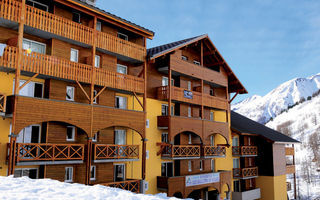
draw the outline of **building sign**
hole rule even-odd
[[[185,183],[186,187],[199,185],[220,182],[220,178],[219,173],[207,173],[209,174],[204,174],[194,175],[186,176]]]
[[[192,91],[184,90],[184,97],[189,99],[193,99],[193,95]]]

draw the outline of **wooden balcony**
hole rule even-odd
[[[179,56],[172,54],[170,57],[170,68],[174,71],[193,77],[200,79],[226,87],[228,86],[228,83],[227,76],[223,76],[220,72],[215,71],[208,68],[197,65],[183,60]]]
[[[291,156],[292,155],[293,156],[295,154],[294,147],[286,147],[285,150],[285,155],[287,156]]]
[[[182,102],[199,105],[202,105],[202,96],[200,92],[193,91],[189,91],[185,89],[173,86],[172,89],[172,99],[176,101]],[[219,98],[220,97],[211,96],[207,94],[203,94],[203,105],[209,107],[221,109],[226,110],[228,109],[228,104],[227,99]],[[162,86],[157,88],[157,98],[160,100],[167,100],[169,97],[169,87],[167,86]],[[185,93],[189,93],[186,97]]]
[[[18,165],[42,164],[69,164],[82,163],[84,159],[84,144],[53,144],[31,143],[17,143],[17,156],[16,160]]]
[[[47,76],[61,79],[77,81],[89,84],[91,84],[92,76],[92,70],[94,70],[95,76],[95,85],[106,86],[112,88],[129,91],[140,93],[144,93],[144,79],[134,76],[121,74],[104,69],[100,68],[94,68],[90,65],[83,64],[74,62],[61,58],[53,56],[33,52],[29,54],[25,51],[24,51],[21,68],[22,71],[27,72],[36,73]],[[5,47],[4,53],[2,57],[0,57],[0,66],[10,69],[16,69],[17,49],[16,47],[10,47]]]
[[[244,157],[257,156],[258,154],[258,150],[256,146],[233,146],[232,149],[232,155],[235,156]]]
[[[95,163],[104,162],[129,161],[138,160],[139,158],[139,145],[124,145],[104,144],[95,144],[94,147],[94,161]]]
[[[29,27],[34,28],[41,31],[45,33],[49,33],[54,36],[58,36],[57,38],[61,37],[78,42],[91,46],[93,45],[94,41],[94,33],[97,32],[97,37],[96,43],[98,48],[104,49],[111,52],[119,55],[128,57],[140,61],[145,61],[146,53],[146,48],[131,42],[123,40],[109,34],[97,31],[92,28],[83,25],[64,18],[39,9],[26,5],[26,14],[25,25]],[[15,23],[19,23],[21,18],[21,2],[13,0],[2,0],[0,3],[0,18],[6,19]],[[35,32],[33,29],[33,33]]]
[[[246,179],[256,177],[258,176],[258,167],[251,167],[249,168],[233,168],[233,178]]]
[[[6,111],[6,106],[7,96],[3,94],[0,93],[0,115],[1,117],[1,113],[5,113]]]
[[[128,180],[124,181],[116,182],[107,183],[103,183],[99,185],[103,185],[105,186],[119,188],[125,190],[131,191],[132,192],[139,193],[141,192],[140,188],[141,190],[141,180]]]
[[[286,165],[286,174],[291,174],[295,173],[295,165]]]
[[[162,158],[165,159],[171,159],[175,160],[182,159],[197,159],[201,157],[200,145],[179,145],[163,144],[163,142],[160,146],[160,153]]]
[[[203,153],[202,155],[206,158],[223,157],[227,156],[226,155],[226,147],[224,146],[203,146],[202,149],[203,149]]]

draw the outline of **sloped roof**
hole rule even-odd
[[[228,74],[228,78],[229,92],[238,92],[241,94],[248,93],[247,91],[235,74],[233,72],[227,63],[221,55],[215,46],[210,39],[207,33],[199,36],[189,38],[182,40],[158,46],[147,49],[147,55],[150,60],[151,60],[169,53],[178,49],[199,41],[205,39],[209,42],[212,47],[215,51],[216,55],[217,53],[223,61],[222,65]]]
[[[300,142],[275,130],[263,125],[248,118],[244,116],[233,111],[231,111],[231,128],[242,133],[258,135],[268,139],[274,142],[293,143],[300,143]]]

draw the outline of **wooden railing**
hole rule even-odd
[[[26,161],[51,161],[74,160],[83,160],[84,158],[84,145],[82,144],[52,144],[30,143],[18,143],[17,146],[17,162]]]
[[[295,165],[286,165],[286,174],[291,174],[295,173]]]
[[[286,147],[285,150],[285,155],[294,155],[295,151],[294,153],[294,147]]]
[[[178,158],[185,157],[200,157],[200,145],[177,145],[165,144],[161,144],[160,147],[162,149],[161,154],[162,157]]]
[[[233,146],[232,149],[232,154],[235,156],[257,156],[258,152],[258,150],[256,146]]]
[[[185,89],[173,86],[172,89],[172,99],[178,101],[194,104],[201,105],[202,103],[202,96],[200,92],[193,91],[189,91]],[[226,110],[228,105],[227,99],[219,98],[220,97],[211,96],[207,94],[203,94],[203,105],[210,107],[212,107]],[[169,87],[167,86],[162,86],[157,88],[157,98],[160,100],[167,100],[169,97]],[[185,93],[189,93],[188,97],[185,97]]]
[[[119,188],[125,190],[132,191],[130,192],[140,193],[140,188],[141,180],[128,180],[124,181],[108,183],[104,183],[100,185],[102,185],[112,187]]]
[[[87,26],[74,22],[73,21],[30,6],[26,4],[26,12],[25,25],[47,32],[89,45],[93,45],[94,40],[93,39],[95,30]],[[144,61],[146,56],[146,48],[140,45],[119,38],[106,33],[101,32],[97,31],[97,38],[96,43],[97,47],[125,56],[133,58],[137,60]],[[16,22],[20,22],[21,16],[21,2],[13,0],[2,0],[0,3],[0,17],[8,20]]]
[[[139,145],[117,145],[99,144],[95,144],[94,159],[94,160],[109,159],[139,159]]]
[[[0,93],[0,112],[1,112],[5,113],[6,111],[6,106],[7,96],[3,94]]]
[[[221,157],[226,156],[226,147],[224,146],[203,146],[203,155],[206,157],[216,157],[214,156]]]
[[[25,51],[23,51],[23,54],[21,70],[24,71],[36,73],[59,78],[64,79],[73,80],[86,83],[91,83],[92,74],[92,70],[95,70],[95,84],[102,86],[106,86],[111,88],[115,88],[123,90],[132,91],[139,93],[144,93],[144,79],[130,75],[126,75],[114,72],[109,71],[105,69],[99,68],[92,68],[92,66],[75,62],[65,59],[53,56],[33,52],[29,54]],[[8,68],[15,69],[16,67],[17,51],[16,47],[9,46],[5,48],[4,53],[2,57],[0,57],[0,65]]]
[[[236,178],[242,178],[253,177],[258,176],[258,167],[252,167],[248,168],[233,168],[233,177]]]

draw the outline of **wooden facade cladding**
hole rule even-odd
[[[6,106],[7,96],[5,94],[1,94],[0,92],[0,113],[5,113],[6,111]]]
[[[215,183],[205,184],[187,187],[185,184],[186,184],[186,176],[166,177],[158,176],[157,179],[157,186],[159,189],[163,189],[167,190],[167,192],[168,196],[172,196],[177,192],[181,192],[183,196],[183,198],[187,198],[187,197],[191,192],[195,190],[209,187],[213,187],[217,189],[220,192],[224,184],[227,184],[229,188],[231,188],[231,184],[232,176],[230,171],[223,171],[219,172],[216,173],[219,173],[219,177],[220,181]]]
[[[286,174],[291,174],[295,173],[295,165],[286,165]]]
[[[247,156],[257,156],[258,154],[258,150],[257,146],[233,146],[232,149],[232,155],[235,156],[241,156],[239,157],[244,156],[244,157]]]
[[[233,178],[244,178],[242,179],[257,177],[258,175],[258,167],[250,167],[246,168],[233,168]]]
[[[47,122],[52,121],[68,123],[84,130],[87,134],[91,134],[90,120],[91,105],[71,102],[56,100],[17,96],[16,117],[16,129],[15,134],[18,134],[23,128],[32,124],[38,124],[42,122]],[[93,134],[103,129],[114,126],[127,127],[137,131],[143,138],[145,137],[144,132],[145,127],[144,116],[144,112],[125,110],[103,106],[93,105]],[[11,108],[14,102],[13,97],[15,96],[11,96],[7,108]],[[8,109],[8,114],[12,113],[12,109]]]
[[[228,108],[228,100],[223,98],[212,96],[204,93],[202,98],[202,93],[194,91],[191,91],[192,95],[192,98],[188,98],[184,97],[184,91],[188,91],[188,90],[181,88],[172,86],[172,100],[188,103],[199,105],[203,105],[209,107],[225,110],[229,109]],[[162,86],[157,88],[157,98],[160,100],[168,100],[169,96],[169,87],[167,86]]]
[[[102,68],[94,68],[90,65],[83,64],[74,62],[61,58],[42,54],[33,52],[29,54],[25,51],[22,58],[22,64],[21,69],[22,71],[35,73],[51,77],[55,77],[61,79],[77,81],[90,84],[92,80],[93,75],[92,70],[94,70],[95,76],[95,84],[98,85],[123,90],[140,93],[144,93],[144,79],[135,76],[116,73]],[[16,69],[17,49],[18,48],[9,46],[10,47],[6,47],[3,55],[0,59],[0,65],[7,68],[12,69]]]
[[[158,116],[157,119],[157,123],[158,127],[163,128],[168,128],[169,124],[171,125],[171,136],[169,137],[173,138],[178,134],[184,132],[193,132],[199,136],[204,140],[208,138],[210,135],[219,134],[223,136],[226,140],[227,144],[230,144],[229,139],[229,124],[224,122],[211,121],[207,120],[202,120],[197,118],[193,118],[174,116]],[[169,122],[170,119],[170,124]]]
[[[294,147],[285,147],[285,155],[288,156],[292,156],[290,155],[294,156],[295,152],[294,151]]]
[[[99,160],[118,159],[139,159],[139,145],[123,145],[103,144],[94,144],[94,160]]]
[[[146,48],[144,47],[128,41],[120,39],[118,37],[105,33],[97,31],[92,28],[85,26],[62,17],[57,15],[52,14],[30,6],[26,5],[26,14],[25,25],[29,26],[36,29],[69,39],[88,45],[92,46],[97,45],[98,48],[104,49],[111,52],[137,60],[144,63],[146,56]],[[23,3],[13,0],[4,0],[0,2],[0,17],[14,22],[19,24],[21,17],[21,4]],[[94,45],[94,33],[97,32],[96,42]]]
[[[106,186],[119,188],[125,190],[132,191],[130,192],[140,193],[141,191],[140,192],[141,186],[141,180],[128,180],[124,181],[115,182],[107,183],[100,183],[100,185],[102,185]]]
[[[181,57],[177,56],[176,54],[172,54],[171,56],[170,54],[170,66],[171,70],[193,77],[209,82],[217,84],[226,87],[228,86],[228,80],[227,76],[222,75],[222,72],[218,72],[205,67],[202,67],[198,65],[182,60]]]

